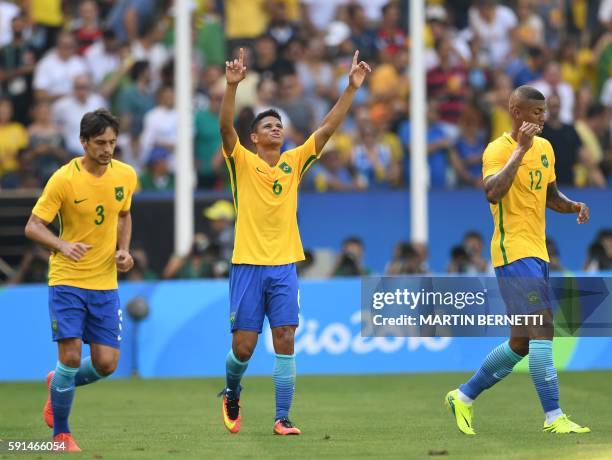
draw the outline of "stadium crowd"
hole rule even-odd
[[[224,88],[223,67],[226,57],[236,55],[239,46],[247,47],[249,75],[237,94],[237,126],[243,144],[249,147],[248,125],[254,114],[274,106],[281,112],[287,135],[285,149],[301,143],[330,107],[345,80],[352,53],[357,47],[375,71],[356,97],[352,114],[326,149],[327,153],[309,175],[303,187],[318,191],[379,189],[406,186],[409,179],[410,120],[408,116],[410,51],[407,29],[408,1],[379,0],[193,0],[194,154],[199,189],[226,189],[227,174],[221,157],[218,114]],[[481,181],[481,154],[488,141],[511,128],[506,107],[509,93],[515,86],[530,83],[549,97],[549,119],[542,135],[551,141],[557,153],[557,179],[561,185],[608,187],[612,176],[611,130],[612,86],[612,0],[518,0],[505,2],[493,0],[430,0],[426,9],[428,156],[431,188],[478,187]],[[0,2],[0,188],[41,188],[53,171],[71,157],[80,154],[79,121],[83,113],[104,105],[120,116],[122,129],[117,156],[138,169],[141,190],[172,190],[177,118],[174,106],[173,57],[174,17],[172,1],[138,0],[24,0]]]

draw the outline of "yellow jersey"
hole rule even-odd
[[[547,190],[548,184],[556,180],[555,169],[555,157],[550,141],[535,135],[532,146],[526,153],[519,167],[513,183],[505,196],[496,204],[489,205],[494,221],[494,231],[491,243],[491,256],[494,267],[506,265],[518,259],[529,257],[537,257],[548,262],[549,260],[545,240],[545,215]],[[517,147],[517,143],[507,132],[488,145],[483,155],[483,179],[500,171],[508,161],[512,153]]]
[[[60,238],[71,243],[81,242],[92,246],[78,262],[73,261],[56,251],[52,253],[49,263],[49,286],[65,285],[94,290],[117,289],[117,274],[115,256],[117,241],[117,229],[119,212],[130,210],[132,196],[138,179],[133,167],[112,159],[103,176],[97,177],[85,170],[80,157],[72,160],[54,173],[46,185],[32,212],[36,216],[50,223],[58,214],[60,222]]]
[[[297,222],[297,200],[299,184],[304,174],[318,157],[313,133],[303,145],[283,153],[275,166],[271,166],[256,154],[248,150],[237,141],[230,155],[224,150],[225,159],[230,175],[236,213],[235,239],[232,263],[237,264],[266,265],[283,265],[305,260]]]

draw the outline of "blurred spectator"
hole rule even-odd
[[[304,18],[308,25],[312,26],[319,31],[325,31],[333,21],[338,18],[338,10],[340,6],[346,4],[348,0],[301,0],[301,4],[303,5],[305,12]]]
[[[448,163],[448,152],[452,145],[452,139],[449,135],[443,124],[439,122],[438,109],[437,101],[429,100],[427,108],[427,146],[429,173],[429,186],[432,188],[441,188],[445,187],[447,183]],[[411,122],[408,119],[399,126],[399,136],[406,152],[409,152],[411,141]],[[405,155],[404,171],[405,183],[409,183],[409,156]]]
[[[220,262],[220,254],[219,247],[211,243],[206,235],[199,233],[194,236],[194,243],[191,251],[189,255],[182,257],[173,255],[168,262],[162,274],[162,279],[189,279],[212,278],[226,277],[228,273],[228,265]]]
[[[29,121],[29,115],[28,111],[32,98],[32,77],[35,66],[35,58],[34,49],[25,36],[27,18],[22,14],[18,14],[12,18],[10,25],[12,32],[12,40],[0,48],[0,93],[9,96],[13,104],[15,120],[26,125]],[[3,15],[0,7],[0,17]]]
[[[133,42],[139,37],[140,33],[146,24],[150,23],[159,17],[160,13],[166,5],[167,1],[149,0],[116,0],[112,10],[108,13],[107,23],[114,31],[116,36],[121,43],[129,42]]]
[[[311,134],[314,126],[314,113],[312,107],[304,95],[302,85],[296,73],[281,75],[279,82],[279,107],[286,112],[291,121],[291,125],[300,136],[298,142],[306,140],[306,137]]]
[[[64,24],[64,12],[62,6],[62,0],[29,0],[23,2],[29,18],[33,25],[33,32],[32,41],[37,49],[39,57],[56,45],[60,33]]]
[[[39,182],[34,173],[30,151],[26,149],[22,149],[17,153],[16,160],[16,168],[12,171],[0,176],[0,189],[40,189],[44,183]]]
[[[522,43],[523,45],[531,47],[540,47],[545,44],[544,38],[545,26],[543,20],[535,11],[535,6],[536,0],[517,0],[517,14],[518,18],[517,37]]]
[[[228,42],[228,47],[230,50],[240,46],[245,46],[251,41],[265,32],[268,19],[268,13],[266,9],[266,0],[224,0],[225,16],[225,35]]]
[[[170,152],[169,164],[172,171],[174,168],[174,153],[177,137],[177,114],[174,104],[174,89],[171,87],[162,87],[158,93],[158,105],[147,113],[144,118],[143,129],[140,140],[140,164],[144,164],[148,163],[150,153],[154,147],[160,147],[164,148]]]
[[[464,274],[468,273],[468,268],[469,262],[467,252],[463,246],[454,246],[451,250],[451,256],[449,264],[446,271],[449,273]]]
[[[559,116],[560,120],[564,123],[572,123],[574,119],[573,110],[574,112],[575,96],[571,86],[561,79],[561,68],[558,62],[552,61],[547,64],[541,79],[531,83],[531,86],[537,89],[547,98],[554,93],[558,94],[561,105]]]
[[[274,38],[269,35],[261,35],[255,42],[255,59],[253,65],[253,70],[261,75],[261,77],[270,78],[277,80],[286,74],[295,72],[295,67],[294,63],[284,58],[279,56],[278,45]]]
[[[422,267],[421,260],[418,252],[415,248],[413,244],[406,242],[400,242],[395,246],[393,258],[386,267],[385,274],[389,276],[408,274],[424,274],[425,272]]]
[[[44,185],[56,170],[68,161],[69,157],[64,148],[64,142],[62,134],[52,119],[51,106],[46,100],[42,100],[35,103],[32,109],[32,115],[33,121],[28,127],[28,134],[29,138],[28,149],[32,166],[34,173],[38,180],[39,184]]]
[[[120,65],[119,46],[119,42],[112,29],[107,29],[103,31],[100,39],[92,43],[87,49],[84,54],[84,58],[86,63],[94,85],[98,87],[102,84],[107,76],[117,70]]]
[[[609,118],[609,114],[601,104],[593,104],[588,108],[586,119],[576,121],[575,126],[576,131],[582,143],[585,147],[582,162],[584,166],[583,170],[579,172],[577,179],[577,185],[582,186],[586,185],[605,186],[604,172],[605,152],[602,141],[608,129]]]
[[[155,91],[162,83],[162,70],[164,66],[169,60],[170,54],[162,42],[167,27],[164,21],[152,21],[145,24],[143,30],[138,39],[133,41],[130,48],[132,58],[137,61],[142,60],[148,61],[151,69],[151,81],[152,87]]]
[[[480,233],[473,231],[465,232],[462,243],[462,246],[465,250],[467,257],[467,273],[484,273],[490,271],[492,267],[489,261],[482,257],[483,245],[483,239]]]
[[[17,122],[13,119],[13,106],[11,100],[7,98],[0,98],[0,176],[16,170],[18,166],[17,157],[18,151],[26,147],[28,143],[28,134],[26,129],[21,123]]]
[[[391,149],[387,144],[383,143],[374,125],[370,123],[362,126],[358,132],[358,136],[353,147],[353,163],[360,181],[367,185],[370,189],[385,188],[398,185],[401,175],[400,167],[397,161],[393,156]]]
[[[272,0],[269,9],[270,13],[270,17],[266,34],[274,38],[274,39],[282,50],[288,43],[296,37],[298,33],[298,27],[289,20],[286,3],[282,0]]]
[[[77,44],[78,54],[83,55],[88,48],[103,35],[98,22],[98,16],[99,12],[96,2],[93,0],[86,0],[79,3],[78,12],[78,17],[71,25],[71,29],[75,37]]]
[[[427,97],[438,100],[438,110],[440,121],[446,124],[452,138],[457,136],[457,130],[456,126],[465,104],[466,99],[467,79],[467,75],[463,64],[454,64],[451,58],[451,54],[455,52],[450,39],[443,38],[437,42],[435,47],[438,57],[438,65],[427,72]]]
[[[541,77],[545,64],[546,56],[544,50],[538,47],[528,47],[524,53],[522,49],[519,50],[519,54],[508,60],[506,68],[506,72],[512,76],[512,80],[514,87],[525,85],[537,80]]]
[[[20,10],[18,6],[8,1],[0,0],[0,47],[3,47],[11,43],[14,37],[13,34],[13,30],[11,26],[13,19],[20,14]]]
[[[495,76],[494,85],[494,89],[488,95],[490,128],[490,134],[489,141],[495,140],[506,132],[510,132],[512,128],[512,121],[509,113],[508,102],[513,89],[512,82],[509,76],[500,73]]]
[[[510,51],[511,47],[511,38],[518,24],[517,18],[514,12],[508,7],[503,5],[499,5],[497,0],[476,0],[475,4],[469,8],[469,21],[471,30],[479,37],[481,49],[487,56],[488,62],[492,67],[496,67],[503,63]]]
[[[563,123],[560,119],[560,102],[559,97],[555,92],[547,98],[548,117],[542,131],[541,136],[551,142],[555,155],[555,168],[556,180],[558,184],[573,186],[575,183],[575,169],[581,157],[585,155],[582,151],[583,147],[582,143],[573,124]]]
[[[360,51],[360,60],[370,61],[376,58],[377,51],[376,44],[376,32],[369,27],[366,14],[363,6],[353,3],[347,4],[347,18],[351,33],[350,39],[355,49]]]
[[[332,98],[334,82],[334,70],[331,64],[326,61],[325,46],[323,40],[317,36],[307,42],[302,58],[297,61],[296,68],[299,79],[303,87],[304,95],[311,103],[313,107],[315,119],[321,121],[330,108],[330,99]]]
[[[382,7],[382,20],[377,31],[377,40],[376,45],[379,52],[379,57],[383,56],[381,60],[385,61],[394,57],[399,50],[405,48],[407,44],[407,38],[403,29],[400,25],[400,9],[397,2],[390,1]]]
[[[139,178],[140,186],[143,191],[148,191],[152,190],[157,191],[170,190],[174,190],[174,176],[170,171],[168,161],[171,154],[167,148],[159,146],[154,146],[150,152],[146,168]]]
[[[339,254],[332,272],[332,276],[338,277],[355,276],[363,276],[369,274],[370,270],[364,266],[363,258],[364,256],[364,246],[362,241],[359,237],[351,236],[344,240],[340,254]]]
[[[252,108],[255,115],[270,109],[275,109],[280,116],[286,135],[290,132],[292,126],[290,117],[286,112],[276,105],[279,99],[278,88],[278,84],[272,78],[266,77],[261,77],[257,85],[257,98],[255,103]]]
[[[214,159],[221,146],[221,140],[219,134],[219,114],[224,91],[224,86],[221,82],[217,82],[208,92],[209,105],[207,110],[197,110],[195,114],[194,153],[195,162],[198,178],[198,188],[214,188],[218,181],[219,171],[215,166]]]
[[[48,280],[48,263],[50,255],[49,250],[39,245],[32,245],[27,249],[15,274],[8,282],[12,284],[29,283],[42,283],[46,284]]]
[[[34,75],[33,88],[34,86],[37,98],[48,97],[54,100],[69,95],[73,88],[73,81],[76,76],[87,74],[88,70],[84,60],[76,53],[76,44],[73,36],[68,32],[61,32],[58,37],[57,46],[51,50],[37,63]]]
[[[565,271],[561,263],[559,250],[557,245],[555,241],[548,237],[546,239],[546,246],[548,255],[550,260],[549,265],[549,270],[552,272],[561,272]]]
[[[234,205],[226,200],[218,200],[207,208],[203,210],[203,216],[209,220],[210,227],[208,236],[212,244],[218,247],[220,258],[228,264],[228,268],[232,257],[234,241],[234,228],[235,212]]]
[[[117,100],[117,106],[120,117],[124,120],[132,137],[136,139],[143,129],[144,118],[146,113],[153,109],[156,105],[156,101],[154,93],[151,89],[151,78],[150,67],[148,61],[136,61],[133,65],[130,71],[130,82],[123,86],[120,91]]]
[[[459,180],[459,185],[480,186],[482,179],[482,155],[487,145],[482,118],[482,114],[473,106],[467,106],[464,110],[459,120],[459,136],[454,146],[453,153],[450,158]]]
[[[403,48],[396,51],[393,59],[389,62],[380,64],[373,70],[369,80],[369,86],[372,97],[388,101],[393,104],[393,108],[400,107],[399,102],[407,100],[409,93],[409,77],[408,73],[410,56],[407,48]]]
[[[88,75],[80,75],[74,78],[73,85],[73,93],[58,100],[52,105],[52,116],[54,121],[58,126],[62,133],[65,147],[69,154],[73,156],[81,155],[83,151],[80,139],[80,125],[82,117],[85,113],[93,111],[99,108],[106,108],[107,104],[105,100],[101,95],[92,92],[90,79]]]
[[[303,180],[303,187],[313,189],[318,192],[337,191],[352,191],[363,190],[367,188],[367,182],[356,174],[355,168],[350,163],[350,158],[342,153],[332,138],[325,146],[320,160],[316,162],[312,169]]]
[[[588,272],[595,272],[599,271],[612,270],[612,229],[607,228],[601,230],[597,235],[594,241],[589,248],[587,257],[583,269]]]

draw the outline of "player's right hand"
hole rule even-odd
[[[533,143],[533,137],[541,132],[542,128],[540,125],[533,123],[523,122],[518,134],[518,144],[524,152],[528,151],[531,147]]]
[[[246,76],[245,53],[244,48],[240,48],[239,54],[239,58],[231,61],[226,61],[226,79],[228,84],[236,84],[243,80]]]
[[[63,241],[60,247],[60,251],[64,256],[73,261],[78,262],[92,246],[81,242],[73,243]]]

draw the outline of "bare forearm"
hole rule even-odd
[[[119,217],[117,231],[118,231],[117,238],[117,249],[122,250],[129,251],[130,244],[131,240],[132,228],[132,223],[131,214],[128,213],[127,215]]]
[[[336,103],[323,120],[320,129],[324,134],[332,135],[340,125],[344,119],[352,103],[355,93],[357,89],[349,85],[341,95]]]
[[[56,251],[60,250],[62,240],[54,234],[48,229],[46,225],[37,222],[33,222],[30,220],[25,228],[25,233],[26,237],[51,249]]]
[[[575,213],[577,210],[578,203],[571,200],[558,190],[556,186],[554,187],[549,187],[547,191],[546,207],[554,211],[561,213]]]
[[[235,129],[233,128],[235,105],[235,100],[238,84],[237,83],[233,84],[227,84],[223,97],[220,112],[220,126],[221,132],[229,131]]]
[[[499,172],[492,176],[487,177],[484,183],[484,188],[486,195],[488,201],[495,204],[505,196],[513,182],[525,152],[518,147],[512,154],[510,160],[506,164]]]

